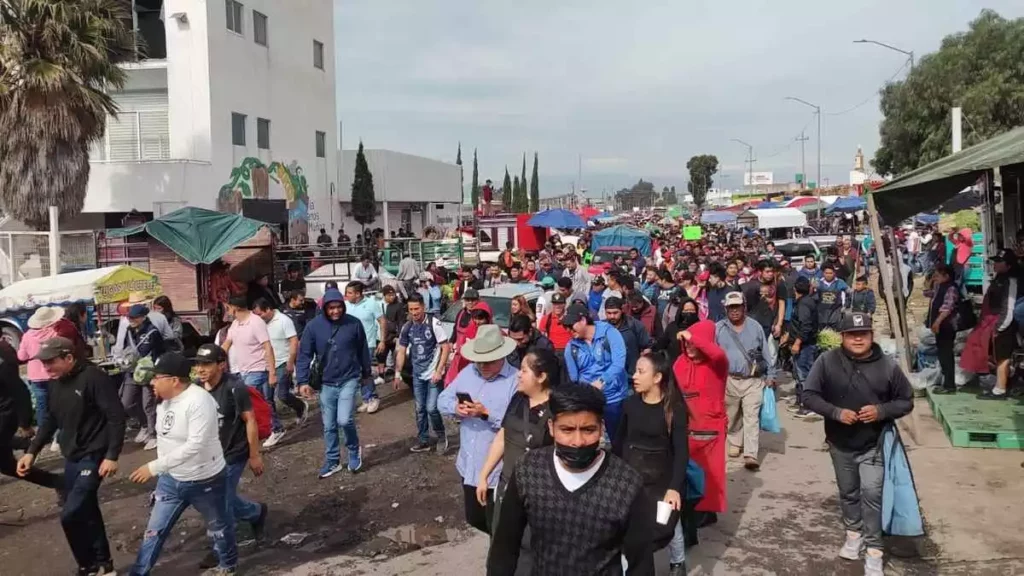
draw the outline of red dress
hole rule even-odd
[[[728,363],[725,353],[715,342],[715,324],[707,319],[690,326],[691,342],[701,353],[703,357],[695,361],[683,350],[674,365],[674,372],[678,386],[685,399],[689,413],[689,455],[705,472],[705,496],[695,507],[696,511],[720,513],[726,511],[726,437],[727,419],[724,407],[726,379],[728,374]]]

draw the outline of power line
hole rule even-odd
[[[788,140],[787,143],[776,148],[772,153],[762,156],[762,159],[773,158],[791,149],[796,142],[798,142],[813,121],[813,116],[796,135]]]
[[[825,114],[829,116],[840,116],[854,111],[872,101],[879,96],[878,89],[875,92],[859,103],[851,107],[839,112],[829,113]],[[887,81],[883,82],[883,86],[892,82],[908,66],[909,62],[906,62],[898,68]]]

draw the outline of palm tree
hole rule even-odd
[[[117,64],[134,56],[136,47],[131,27],[130,3],[119,0],[0,0],[0,160],[0,205],[5,213],[38,229],[47,228],[49,205],[58,205],[63,220],[78,216],[83,206],[89,175],[88,157],[90,144],[104,135],[107,115],[116,115],[117,107],[108,92],[123,87],[127,75]]]

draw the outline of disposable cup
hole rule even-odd
[[[672,510],[672,505],[664,501],[659,501],[657,504],[657,513],[656,520],[659,525],[666,525],[669,521]]]

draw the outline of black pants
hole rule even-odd
[[[942,325],[936,337],[936,342],[938,359],[942,375],[942,387],[948,390],[955,390],[955,366],[954,347],[956,336],[955,331],[950,327],[946,325]]]
[[[65,465],[65,487],[67,491],[67,499],[61,514],[61,524],[75,560],[80,568],[94,569],[100,566],[110,565],[111,559],[109,545],[99,504],[98,490],[102,480],[98,472],[101,457],[88,457],[77,461],[68,461]]]
[[[14,448],[24,448],[22,440],[14,437],[14,432],[9,426],[7,430],[0,430],[0,474],[23,480],[47,488],[56,489],[63,486],[63,478],[59,475],[32,467],[25,477],[18,477],[16,470],[16,460],[13,453]]]
[[[467,485],[464,485],[465,518],[468,524],[477,529],[485,533],[490,534],[494,510],[493,497],[494,499],[494,489],[488,489],[487,494],[487,506],[481,506],[476,498],[476,487]]]

